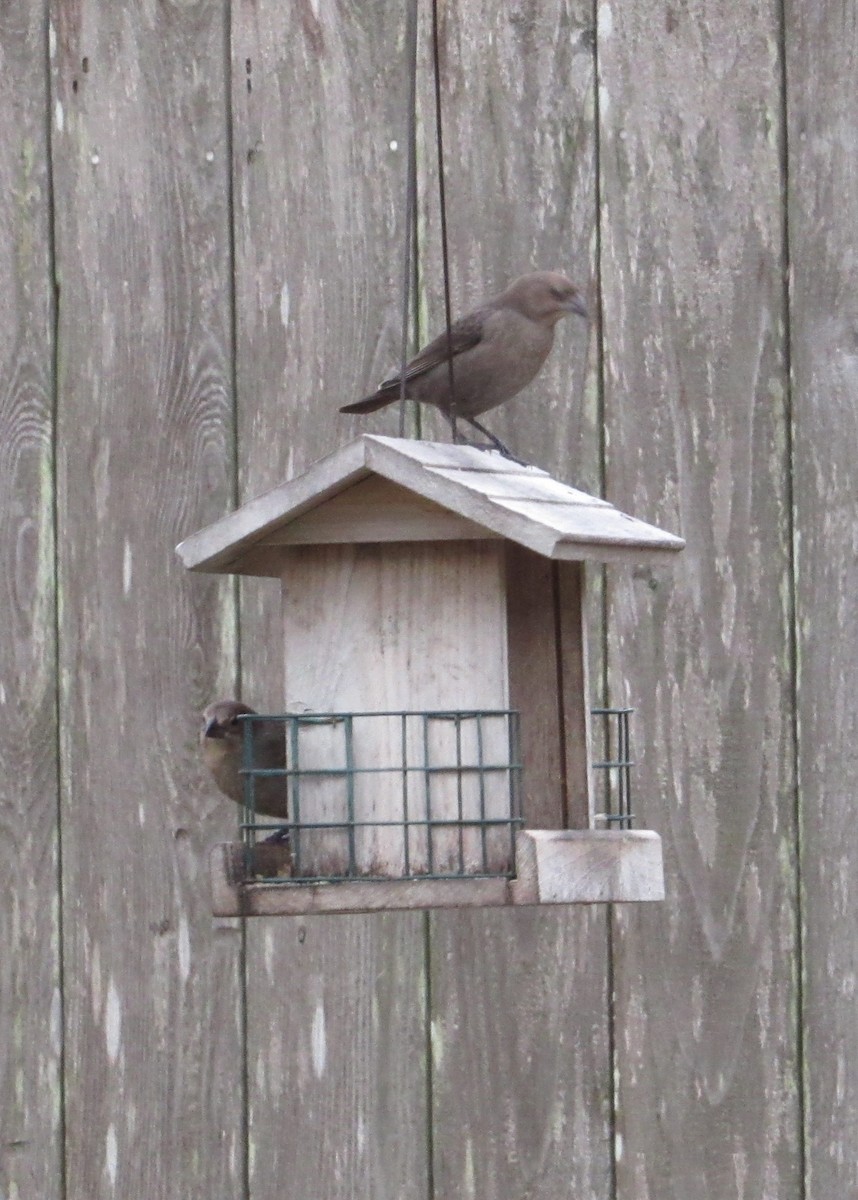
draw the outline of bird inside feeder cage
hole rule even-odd
[[[218,849],[213,860],[216,912],[250,914],[657,899],[663,895],[660,840],[651,831],[630,828],[626,783],[620,819],[596,829],[584,616],[588,562],[628,564],[672,557],[684,542],[534,469],[476,448],[364,435],[293,479],[183,542],[178,552],[189,569],[275,577],[281,581],[284,670],[284,713],[237,715],[243,730],[241,766],[244,840]],[[628,732],[620,718],[621,741],[600,761],[627,782]],[[283,755],[259,754],[274,728]],[[259,842],[286,833],[289,845],[260,846]],[[284,808],[269,802],[272,785],[280,787]]]

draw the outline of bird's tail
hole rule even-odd
[[[399,392],[399,385],[397,380],[395,388],[383,386],[371,395],[361,400],[340,408],[340,413],[349,413],[368,414],[388,405],[398,398]]]

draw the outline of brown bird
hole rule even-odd
[[[542,367],[552,347],[556,323],[570,312],[588,318],[587,309],[579,289],[565,276],[557,272],[534,272],[517,278],[508,288],[451,325],[449,341],[446,330],[433,340],[408,363],[405,371],[406,397],[435,406],[451,421],[449,362],[452,355],[455,416],[468,422],[506,456],[513,457],[501,441],[476,420],[477,416],[509,400],[531,382]],[[344,413],[370,413],[400,399],[401,372],[382,382],[376,393],[339,409]]]
[[[235,803],[244,805],[245,776],[241,774],[243,759],[244,722],[239,719],[244,714],[255,714],[255,710],[236,700],[221,700],[208,705],[203,714],[203,725],[200,737],[203,759],[218,788]],[[282,723],[275,721],[253,722],[253,768],[284,769],[286,764],[285,751],[285,731]],[[288,820],[287,784],[284,776],[256,776],[254,785],[256,814]]]

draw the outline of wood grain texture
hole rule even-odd
[[[442,103],[453,316],[461,315],[519,275],[537,269],[562,269],[586,290],[592,290],[595,213],[595,181],[592,5],[581,0],[516,0],[500,9],[492,0],[471,0],[466,4],[440,4]],[[554,349],[538,378],[520,397],[485,415],[485,424],[520,456],[547,469],[562,466],[561,479],[598,492],[598,468],[590,453],[596,420],[595,327],[573,317],[558,325]],[[429,9],[426,4],[421,39],[420,123],[424,138],[420,151],[422,341],[444,329],[444,313]],[[439,415],[423,410],[422,427],[432,436],[450,439],[449,425]]]
[[[481,526],[378,476],[364,480],[269,534],[264,539],[264,545],[333,544],[459,540],[465,538],[484,540],[491,535]]]
[[[791,292],[792,405],[794,416],[794,490],[797,560],[798,709],[804,938],[804,1040],[808,1200],[858,1193],[855,1133],[858,1123],[858,1033],[854,1017],[855,936],[858,901],[855,867],[858,851],[854,815],[858,757],[858,722],[853,683],[858,665],[858,490],[854,453],[858,440],[858,378],[855,226],[858,221],[858,147],[848,115],[858,63],[858,24],[851,8],[825,2],[810,7],[786,4]]]
[[[222,514],[230,502],[229,281],[223,10],[208,3],[111,6],[85,1],[53,5],[53,135],[58,267],[60,368],[58,472],[64,948],[66,1064],[67,1197],[76,1200],[113,1196],[202,1197],[239,1194],[243,1171],[238,926],[211,921],[206,849],[233,827],[230,808],[202,778],[197,755],[198,712],[214,693],[232,689],[233,616],[229,597],[211,581],[186,575],[171,550],[179,537]]]
[[[592,764],[597,754],[592,731],[591,709],[595,703],[591,690],[589,670],[589,625],[596,620],[588,578],[589,568],[583,563],[566,562],[557,564],[553,578],[556,616],[555,629],[559,652],[559,679],[562,692],[561,712],[563,720],[564,744],[563,764],[566,778],[565,825],[573,829],[592,829],[595,798]]]
[[[503,545],[498,541],[283,547],[283,606],[286,709],[291,712],[374,713],[505,710],[509,705]],[[508,820],[511,815],[511,772],[452,774],[451,767],[509,763],[509,727],[504,717],[452,720],[358,715],[350,720],[297,726],[287,749],[293,770],[325,771],[351,763],[359,773],[350,778],[318,774],[292,781],[290,811],[296,821],[333,827],[295,832],[295,873],[309,876],[353,873],[372,875],[506,871],[511,868],[511,825],[488,830],[411,827],[404,838],[404,820]],[[349,802],[354,821],[371,824],[348,833]]]
[[[585,665],[586,643],[583,618],[583,567],[581,563],[555,564],[517,546],[506,544],[510,706],[519,710],[522,771],[522,811],[527,829],[589,828],[591,803],[589,713],[591,702]]]
[[[460,912],[432,917],[432,1021],[435,1196],[477,1200],[496,1197],[553,1200],[560,1196],[603,1198],[609,1194],[610,1073],[605,1048],[604,1021],[608,1003],[607,975],[604,968],[605,909],[578,908],[555,914],[543,908],[517,912]]]
[[[238,379],[241,398],[241,494],[250,495],[300,471],[358,431],[396,431],[398,417],[393,409],[369,422],[338,415],[339,406],[368,392],[400,359],[401,239],[405,142],[403,26],[384,6],[350,0],[331,8],[304,3],[281,5],[269,0],[246,0],[233,11],[234,141],[237,272]]]
[[[660,837],[651,830],[525,830],[517,835],[516,860],[516,878],[511,888],[515,903],[565,904],[570,903],[644,902],[664,900],[663,856]]]
[[[554,565],[548,560],[514,544],[506,543],[507,626],[510,706],[520,712],[521,810],[527,828],[559,828],[563,827],[566,804],[566,783],[564,779],[553,579]]]
[[[788,1200],[801,1195],[796,1033],[796,899],[789,620],[789,525],[787,472],[777,5],[766,2],[742,6],[698,0],[679,7],[647,1],[624,7],[602,0],[598,10],[608,499],[682,533],[689,543],[672,575],[648,571],[609,575],[612,700],[634,704],[635,812],[666,841],[667,906],[621,914],[616,923],[617,1182],[619,1200],[701,1200],[705,1197]]]
[[[293,475],[360,428],[396,431],[393,409],[365,425],[335,413],[339,405],[368,391],[399,358],[400,264],[405,131],[403,13],[353,0],[336,5],[248,0],[232,6],[232,32],[239,454],[242,500]],[[422,1003],[423,917],[407,915],[320,918],[307,924],[308,942],[297,942],[299,926],[287,919],[248,926],[248,1020],[253,1200],[350,1200],[357,1195],[423,1200],[426,1192],[425,1007]],[[257,707],[280,707],[283,696],[279,583],[242,581],[243,694]],[[320,1011],[324,1013],[324,1062],[319,1058]]]
[[[551,1200],[570,1193],[583,1200],[603,1200],[609,1190],[608,1090],[610,1086],[606,991],[606,912],[438,914],[431,917],[435,1195],[477,1197],[481,1200]],[[592,5],[575,1],[524,0],[504,7],[473,0],[466,5],[440,5],[448,208],[454,309],[460,312],[523,271],[552,266],[563,268],[584,285],[590,272],[596,207],[593,107]],[[567,482],[598,492],[598,459],[594,453],[595,393],[587,361],[590,329],[571,319],[560,326],[554,350],[539,380],[520,398],[487,415],[487,423],[519,454]],[[430,66],[424,56],[422,85],[421,244],[425,335],[441,330],[443,314]],[[431,45],[425,27],[423,51]]]
[[[56,733],[55,610],[52,431],[53,379],[53,318],[49,220],[50,202],[45,115],[48,105],[45,65],[47,29],[40,5],[0,14],[0,97],[5,129],[0,145],[0,608],[4,618],[0,645],[0,865],[7,899],[0,908],[0,1100],[0,1194],[58,1199],[61,1195],[60,994]]]
[[[369,916],[329,916],[250,921],[249,1019],[251,1024],[251,1196],[349,1200],[356,1196],[423,1200],[426,1195],[426,1105],[421,1066],[425,1056],[425,956],[419,915],[373,914]]]

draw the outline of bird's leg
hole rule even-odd
[[[506,458],[520,465],[527,465],[524,461],[516,457],[500,439],[475,419],[471,417],[464,417],[464,419],[481,433],[488,438],[494,447]]]
[[[496,449],[504,456],[512,458],[511,454],[506,446],[497,438],[475,420],[475,419],[457,414],[456,421],[461,420],[466,421],[489,439],[489,445],[479,442],[470,441],[463,439],[462,444],[481,449]],[[443,412],[454,434],[454,441],[458,440],[456,436],[457,430],[451,413]]]

